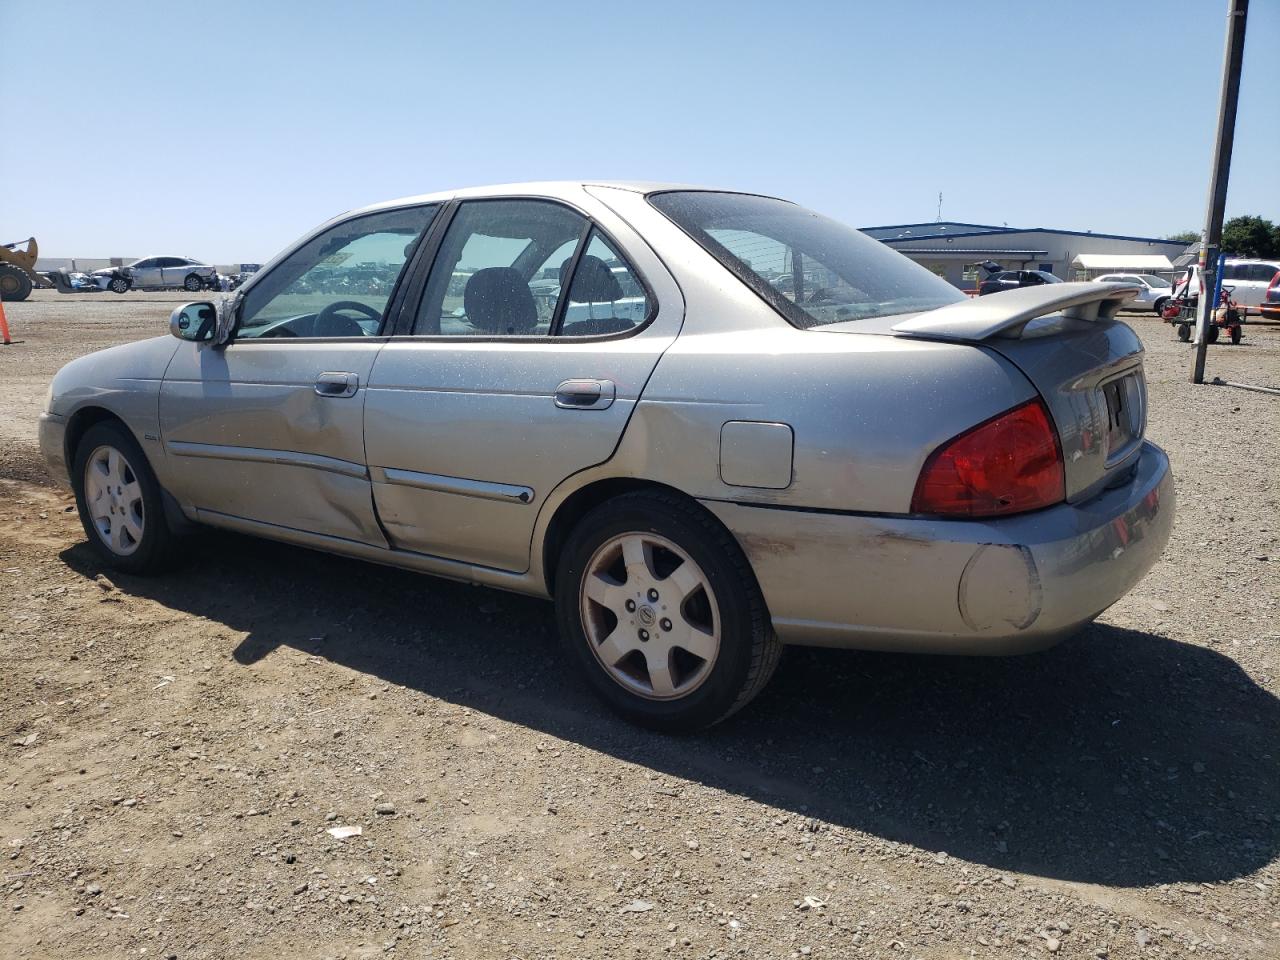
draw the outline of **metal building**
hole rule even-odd
[[[1109,270],[1133,270],[1152,271],[1152,255],[1166,257],[1171,261],[1187,250],[1186,242],[1153,238],[1041,228],[1019,228],[947,221],[940,222],[864,227],[863,232],[893,247],[960,288],[968,290],[975,288],[982,277],[981,262],[992,261],[1007,269],[1046,270],[1065,280],[1086,279],[1098,272],[1076,262],[1080,255],[1099,255],[1131,255],[1134,263],[1108,266]]]

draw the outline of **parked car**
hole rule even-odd
[[[384,203],[330,220],[263,268],[231,299],[178,306],[167,335],[73,360],[53,378],[39,439],[51,471],[72,485],[87,538],[103,563],[136,574],[168,571],[175,539],[193,524],[206,524],[553,600],[566,655],[605,702],[632,720],[665,730],[703,727],[733,714],[765,686],[786,643],[888,650],[1001,655],[1044,648],[1075,632],[1129,591],[1160,555],[1173,524],[1174,492],[1167,456],[1144,437],[1146,395],[1140,339],[1113,315],[1133,286],[1047,283],[975,301],[897,252],[849,227],[769,197],[634,184],[569,183],[475,189]],[[396,274],[394,293],[318,292],[317,273],[334,278],[369,262]],[[793,299],[767,279],[802,261],[807,295]],[[543,313],[530,286],[563,277]]]
[[[1063,283],[1063,281],[1055,275],[1046,271],[1034,270],[1009,270],[996,273],[979,283],[979,296],[1024,287]]]
[[[131,289],[147,290],[180,289],[196,292],[216,285],[217,272],[214,267],[189,258],[156,256],[143,258],[121,268],[112,267],[94,271],[90,275],[101,289],[106,289],[122,294]]]
[[[1138,309],[1149,308],[1159,315],[1172,296],[1173,286],[1169,280],[1152,274],[1126,273],[1112,273],[1093,278],[1096,283],[1122,283],[1140,288],[1139,293],[1126,305],[1126,309]]]
[[[1232,288],[1232,297],[1240,307],[1259,308],[1266,298],[1269,289],[1280,274],[1280,261],[1247,259],[1230,259],[1224,263],[1222,284]]]
[[[1269,286],[1264,299],[1259,308],[1262,318],[1273,321],[1280,321],[1280,272],[1278,272]]]

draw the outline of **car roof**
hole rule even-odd
[[[672,182],[594,179],[584,180],[533,181],[466,187],[400,198],[377,203],[349,211],[345,216],[425,203],[442,202],[454,199],[469,199],[491,197],[523,196],[566,199],[588,187],[603,187],[645,194],[675,190],[702,191],[767,196],[747,191]]]

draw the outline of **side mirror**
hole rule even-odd
[[[185,304],[174,309],[169,320],[170,334],[181,340],[195,342],[204,342],[212,339],[216,330],[216,308],[212,302],[194,302]]]

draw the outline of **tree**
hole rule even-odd
[[[1199,241],[1200,237],[1199,232],[1191,230],[1187,230],[1169,235],[1164,239],[1190,244]]]
[[[1280,254],[1280,245],[1276,244],[1280,236],[1280,229],[1270,221],[1258,216],[1239,216],[1229,220],[1224,224],[1221,249],[1226,253],[1248,258],[1273,258]]]

